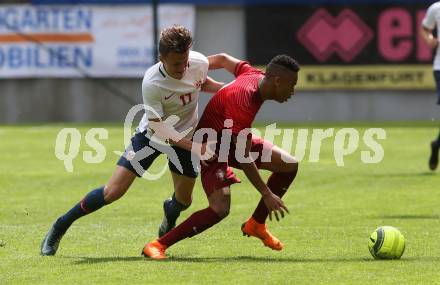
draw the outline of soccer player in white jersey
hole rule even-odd
[[[439,45],[438,38],[434,36],[433,31],[435,30],[440,31],[440,1],[434,3],[429,7],[425,16],[422,22],[421,34],[426,43],[432,48],[436,48],[436,53],[433,64],[433,73],[436,84],[437,95],[438,97],[437,104],[440,104],[440,49]],[[440,132],[437,138],[431,142],[431,154],[429,160],[429,168],[434,171],[438,165],[438,159],[440,144]]]
[[[129,146],[119,160],[116,169],[106,184],[90,192],[78,203],[66,213],[58,218],[48,232],[41,245],[41,255],[55,255],[61,239],[73,222],[79,218],[115,201],[124,195],[136,177],[140,177],[160,154],[166,152],[174,185],[174,193],[172,197],[164,201],[163,207],[165,216],[159,228],[159,236],[163,235],[173,228],[180,213],[191,205],[192,191],[199,171],[193,167],[192,158],[192,143],[190,139],[198,122],[198,98],[200,90],[213,93],[220,89],[223,84],[212,79],[207,76],[210,61],[214,60],[219,55],[215,55],[208,58],[201,54],[190,50],[193,42],[191,34],[186,28],[176,25],[162,30],[159,43],[160,62],[151,67],[146,71],[142,84],[142,94],[145,107],[145,113]],[[150,138],[152,133],[160,133],[164,128],[165,124],[174,114],[181,119],[174,126],[174,135],[178,132],[179,136],[170,136],[172,147],[167,147],[172,156]],[[199,157],[206,152],[209,154],[209,150],[204,143],[193,149],[200,149]],[[173,161],[172,154],[178,158]]]

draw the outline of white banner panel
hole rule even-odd
[[[142,77],[146,69],[153,64],[153,14],[151,5],[104,6],[90,5],[45,5],[41,6],[23,5],[0,5],[0,78],[33,77],[81,77],[85,75],[95,77]],[[167,26],[174,24],[182,24],[194,33],[195,19],[195,9],[193,5],[159,5],[159,26],[160,30]]]

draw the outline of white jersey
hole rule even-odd
[[[426,14],[422,22],[422,25],[426,28],[432,30],[437,27],[437,31],[440,31],[440,2],[435,2],[435,3],[431,5],[428,9]],[[437,45],[436,55],[435,56],[433,64],[433,69],[436,70],[440,70],[440,45]]]
[[[180,133],[191,130],[185,137],[190,139],[194,131],[198,121],[198,104],[199,92],[207,77],[209,63],[207,58],[202,54],[194,51],[190,51],[189,56],[188,68],[186,70],[182,79],[178,80],[173,78],[168,75],[162,63],[160,62],[149,68],[145,73],[142,84],[142,90],[143,102],[147,106],[137,131],[142,132],[148,129],[148,119],[160,117],[165,120],[172,115],[178,116],[179,120],[173,127]]]

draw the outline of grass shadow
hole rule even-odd
[[[127,256],[123,257],[78,257],[82,259],[72,262],[77,265],[90,264],[96,264],[112,262],[159,262],[174,263],[178,262],[187,263],[359,263],[382,262],[440,262],[440,257],[413,257],[403,258],[399,260],[375,260],[370,257],[354,257],[314,258],[278,258],[268,257],[246,256],[224,257],[192,257],[170,256],[169,259],[157,261],[158,260],[147,259],[141,256]],[[71,259],[75,257],[67,257]]]
[[[247,256],[225,257],[192,257],[170,256],[169,259],[159,261],[162,262],[174,262],[197,263],[215,263],[222,262],[235,263],[233,262],[242,263],[311,263],[334,262],[338,263],[357,262],[368,262],[372,260],[371,258],[348,258],[344,257],[340,258],[313,258],[309,259],[305,258],[281,258],[265,257]],[[113,262],[158,262],[158,261],[138,256],[128,256],[124,257],[80,257],[81,260],[74,261],[73,263],[78,265],[87,264],[95,264]]]
[[[208,263],[225,262],[232,263],[230,262],[245,263],[313,263],[334,262],[338,263],[355,262],[366,262],[371,261],[371,258],[348,258],[344,257],[338,258],[281,258],[265,257],[247,256],[225,257],[176,257],[169,258],[169,262],[178,262],[201,263]]]
[[[74,261],[73,264],[78,264],[76,265],[85,264],[95,264],[99,263],[118,262],[139,262],[143,261],[144,258],[141,256],[116,256],[114,257],[77,257],[76,258],[80,258],[81,260]],[[75,258],[75,257],[68,257],[71,258]]]

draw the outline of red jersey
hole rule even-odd
[[[241,62],[236,66],[235,73],[236,79],[232,82],[226,85],[215,94],[206,107],[200,120],[198,125],[198,129],[203,128],[209,128],[214,129],[219,135],[224,128],[225,120],[231,119],[233,123],[232,132],[233,135],[237,135],[242,129],[250,128],[255,117],[263,102],[258,85],[259,81],[264,77],[264,73],[257,69],[252,67],[248,62]]]

